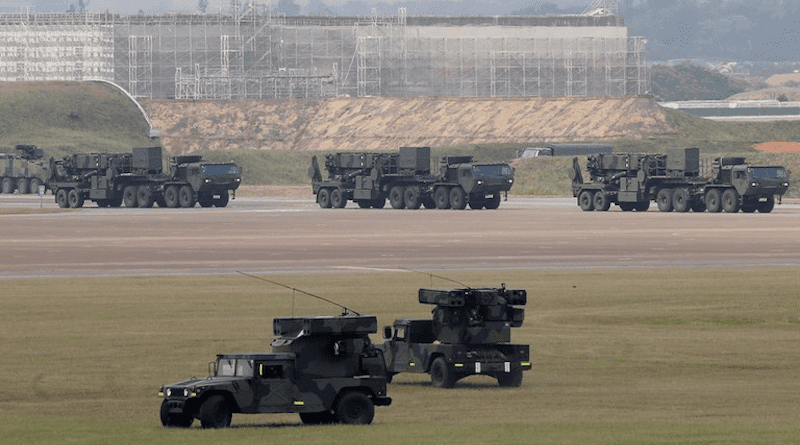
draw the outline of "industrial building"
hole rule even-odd
[[[622,16],[616,12],[616,0],[596,0],[585,14],[558,16],[408,16],[402,7],[395,16],[288,16],[272,14],[266,5],[232,0],[230,13],[188,13],[123,15],[90,13],[70,14],[0,14],[0,81],[33,80],[104,80],[114,82],[136,97],[198,99],[333,97],[337,96],[452,97],[520,97],[617,96],[645,94],[650,90],[644,38],[629,36]]]

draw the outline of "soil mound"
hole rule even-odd
[[[767,142],[759,144],[754,148],[760,151],[776,153],[787,152],[800,152],[800,142]]]

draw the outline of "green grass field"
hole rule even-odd
[[[159,427],[157,391],[162,384],[205,374],[216,353],[269,351],[273,316],[336,314],[336,308],[307,296],[242,276],[4,280],[0,309],[0,346],[4,383],[0,389],[0,435],[5,443],[243,443],[270,441],[278,443],[634,443],[797,443],[800,393],[796,377],[800,362],[796,347],[800,338],[800,269],[698,269],[457,272],[436,273],[476,286],[501,284],[529,290],[525,324],[513,333],[515,342],[530,343],[533,366],[520,389],[499,389],[493,379],[477,376],[462,380],[452,391],[431,388],[425,375],[398,375],[389,389],[394,405],[376,408],[375,424],[367,427],[338,426],[302,427],[296,415],[234,416],[234,427],[224,431],[168,430]],[[270,276],[274,280],[317,294],[378,317],[380,327],[399,317],[430,317],[430,308],[416,302],[418,287],[449,287],[451,283],[410,272],[380,273]]]

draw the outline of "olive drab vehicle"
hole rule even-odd
[[[131,207],[150,208],[156,203],[161,207],[194,207],[198,202],[203,207],[226,207],[229,201],[231,192],[235,193],[241,182],[242,168],[233,163],[212,163],[204,161],[200,155],[171,156],[168,171],[164,171],[161,147],[133,148],[132,153],[99,153],[73,154],[58,160],[51,158],[48,170],[47,186],[54,194],[56,203],[61,207],[80,208],[87,199],[96,202],[99,207]]]
[[[373,420],[375,406],[389,406],[392,400],[387,395],[387,375],[382,352],[371,344],[369,334],[378,332],[376,316],[345,315],[332,317],[276,318],[273,323],[274,334],[278,337],[271,343],[273,353],[221,354],[209,366],[209,376],[201,379],[195,378],[166,385],[160,389],[159,394],[163,399],[160,410],[160,418],[163,426],[188,428],[198,418],[203,428],[221,428],[230,426],[232,414],[279,413],[298,413],[302,423],[313,424],[341,422],[347,424],[370,424]]]
[[[431,319],[396,319],[393,325],[384,327],[385,342],[377,346],[384,351],[389,377],[401,372],[428,373],[434,386],[442,388],[452,388],[458,380],[468,376],[481,374],[495,377],[501,387],[519,387],[523,379],[523,371],[530,370],[529,345],[511,343],[511,329],[522,326],[524,319],[524,306],[527,301],[527,291],[502,288],[419,289],[419,303],[435,305]]]
[[[0,193],[9,194],[16,192],[20,194],[39,193],[39,187],[44,184],[44,176],[46,176],[42,163],[39,161],[43,156],[43,152],[39,147],[32,145],[17,145],[15,149],[21,153],[15,154],[0,153]]]
[[[714,159],[710,175],[701,175],[699,149],[695,148],[668,149],[666,154],[635,154],[631,153],[595,154],[587,157],[587,169],[590,176],[589,181],[584,181],[577,158],[573,158],[573,166],[570,171],[573,193],[580,208],[585,211],[607,211],[611,204],[616,204],[624,211],[647,211],[651,201],[655,201],[661,212],[701,212],[705,211],[735,213],[739,211],[769,213],[774,209],[776,195],[779,199],[789,187],[788,173],[783,166],[748,165],[743,157],[722,157]]]
[[[468,205],[473,209],[496,209],[513,184],[514,178],[513,168],[504,163],[476,163],[471,156],[446,156],[441,159],[436,173],[431,171],[430,147],[401,147],[398,153],[334,153],[326,156],[324,165],[329,177],[324,179],[315,155],[309,173],[317,203],[323,208],[344,208],[351,199],[361,208],[384,208],[387,198],[394,209],[417,209],[421,207],[444,209],[464,209]]]

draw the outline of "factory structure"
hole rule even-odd
[[[584,14],[549,16],[409,16],[402,7],[396,15],[344,16],[286,16],[271,13],[268,5],[252,1],[232,0],[229,13],[185,13],[125,15],[102,13],[31,14],[25,13],[0,13],[0,81],[65,81],[102,80],[116,83],[135,97],[195,99],[358,97],[539,97],[640,95],[650,92],[645,38],[630,36],[614,0],[595,0]]]

